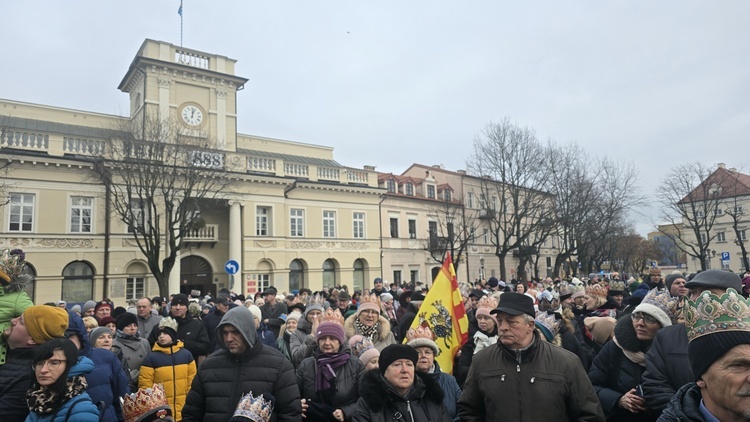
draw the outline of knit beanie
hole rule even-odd
[[[89,334],[89,340],[93,348],[94,346],[95,348],[96,341],[100,336],[106,333],[111,335],[112,333],[110,329],[106,327],[100,327],[93,329]]]
[[[662,328],[672,325],[672,321],[673,317],[669,308],[668,303],[671,297],[667,290],[663,290],[653,289],[646,295],[638,306],[634,309],[633,313],[642,312],[654,317],[660,324]]]
[[[322,322],[318,327],[316,333],[316,340],[326,336],[330,336],[336,338],[342,346],[346,343],[346,336],[344,330],[342,326],[336,323],[332,322]]]
[[[387,368],[394,362],[401,359],[406,359],[411,361],[415,366],[418,360],[418,354],[416,350],[408,345],[398,344],[392,344],[383,349],[380,354],[379,363],[378,362],[380,374],[384,374]]]
[[[125,312],[117,318],[116,323],[117,329],[121,331],[129,325],[138,323],[137,316],[129,312]]]
[[[38,344],[42,344],[48,340],[62,337],[67,329],[69,318],[67,311],[61,308],[44,305],[36,305],[28,308],[23,312],[23,316],[26,329],[33,340]]]
[[[169,335],[172,339],[172,343],[176,343],[178,339],[177,334],[178,325],[177,321],[170,317],[165,317],[160,321],[158,329],[159,333],[163,332]]]
[[[591,334],[594,341],[602,345],[606,343],[612,337],[617,320],[611,317],[586,317],[584,320],[584,324]]]
[[[94,308],[96,312],[97,311],[102,307],[109,307],[111,312],[113,310],[113,306],[108,302],[104,301],[97,302]]]
[[[107,324],[112,323],[117,324],[117,320],[114,317],[110,316],[106,316],[100,319],[99,320],[99,326],[101,327],[105,327]]]
[[[693,376],[697,381],[706,372],[713,362],[720,358],[727,352],[734,347],[741,344],[750,344],[750,332],[746,331],[725,331],[702,336],[695,339],[690,342],[688,348],[688,355]]]
[[[302,318],[302,314],[301,313],[297,311],[294,311],[288,314],[286,320],[286,321],[293,320],[298,321]]]
[[[263,318],[262,317],[262,313],[260,309],[257,305],[251,305],[247,307],[250,311],[255,319],[259,322],[262,322]]]
[[[685,278],[685,277],[682,273],[676,272],[677,273],[672,273],[668,275],[665,279],[665,283],[666,285],[667,291],[671,291],[671,286],[674,282],[676,280],[680,278]]]
[[[82,312],[80,313],[84,314],[90,309],[94,309],[96,306],[96,302],[92,300],[88,300],[90,301],[86,301],[82,307]]]

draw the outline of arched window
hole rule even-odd
[[[30,264],[27,261],[22,272],[22,273],[27,275],[31,277],[31,281],[24,288],[24,290],[33,303],[35,300],[35,295],[34,297],[35,292],[36,278],[36,271],[34,267]]]
[[[394,179],[388,179],[387,182],[387,191],[391,193],[395,193],[396,191],[396,184]]]
[[[290,269],[289,274],[289,290],[298,290],[305,287],[304,280],[304,266],[300,260],[293,260],[289,266]]]
[[[364,288],[364,279],[365,281],[364,271],[365,267],[363,261],[360,259],[356,259],[353,264],[353,290],[357,292],[357,290],[362,292]]]
[[[63,273],[62,290],[61,299],[67,302],[85,302],[93,298],[94,276],[93,268],[87,263],[78,261],[70,263],[64,268]]]
[[[200,256],[192,255],[184,257],[180,260],[180,293],[189,294],[194,290],[200,291],[201,295],[210,294],[215,297],[215,293],[216,286],[213,282],[213,271],[209,262]]]
[[[335,270],[336,270],[334,261],[328,258],[323,264],[323,288],[333,288],[336,284],[336,275]]]

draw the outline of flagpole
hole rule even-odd
[[[183,0],[180,0],[180,6],[179,10],[180,20],[180,43],[181,49],[183,46]]]

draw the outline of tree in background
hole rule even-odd
[[[168,282],[186,234],[202,226],[201,209],[209,204],[220,195],[229,195],[230,179],[225,169],[224,152],[212,150],[213,144],[205,138],[193,133],[186,133],[182,127],[171,121],[148,120],[141,123],[135,121],[123,122],[123,126],[109,132],[106,154],[95,159],[91,175],[105,186],[110,212],[127,226],[129,232],[146,259],[149,269],[156,279],[162,296],[166,297],[170,293]]]

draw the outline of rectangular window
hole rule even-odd
[[[416,220],[410,219],[408,222],[409,238],[414,239],[418,238],[417,237]]]
[[[290,237],[304,237],[304,210],[300,209],[290,209]]]
[[[471,227],[470,230],[470,236],[468,240],[471,242],[473,242],[475,241],[476,233],[476,229],[473,227]]]
[[[93,198],[91,197],[72,196],[71,199],[71,207],[70,214],[71,218],[70,225],[70,233],[92,233]]]
[[[435,199],[436,197],[436,193],[435,186],[433,185],[428,185],[427,188],[427,197],[431,199]]]
[[[407,182],[405,186],[406,186],[406,195],[410,196],[414,196],[414,186],[411,182]]]
[[[722,208],[716,208],[715,213],[716,216],[719,217],[717,216],[722,216],[724,212]]]
[[[428,227],[429,235],[431,238],[437,236],[438,232],[437,227],[437,222],[433,221],[431,221],[428,223]]]
[[[129,217],[131,222],[128,226],[128,233],[135,233],[137,228],[143,229],[144,225],[148,218],[148,211],[149,213],[148,205],[138,199],[131,199],[130,204],[130,211],[131,215],[127,217]]]
[[[401,271],[399,270],[394,270],[393,273],[393,282],[397,284],[398,285],[400,285],[402,280],[401,277]]]
[[[126,285],[126,299],[133,299],[137,300],[145,296],[145,277],[128,277]]]
[[[483,244],[490,244],[489,228],[483,228],[483,240],[482,238]]]
[[[353,238],[364,238],[365,214],[360,212],[353,212]]]
[[[468,192],[467,195],[467,208],[473,209],[474,207],[474,196],[473,192]]]
[[[410,272],[411,282],[415,283],[419,281],[419,271],[417,270],[411,270]]]
[[[717,235],[717,242],[726,242],[726,232],[718,232]]]
[[[480,209],[485,209],[486,207],[486,197],[484,193],[482,193],[480,194],[479,205]]]
[[[335,229],[335,211],[323,211],[323,238],[336,238]]]
[[[743,241],[747,240],[746,234],[746,230],[743,229],[738,231],[739,236],[739,240]]]
[[[548,269],[552,268],[552,260],[550,256],[546,257],[546,265]]]
[[[491,208],[493,211],[497,211],[498,199],[499,198],[492,196]]]
[[[398,228],[398,218],[390,218],[390,236],[393,238],[397,238],[399,237]]]
[[[258,288],[260,292],[267,290],[270,286],[270,274],[258,274]]]
[[[743,215],[743,207],[741,206],[735,206],[734,209],[734,214],[737,215]]]
[[[704,245],[707,241],[707,237],[705,233],[701,233],[700,236],[702,245],[703,243]]]
[[[35,194],[10,193],[9,226],[9,231],[16,232],[33,232],[33,219],[35,204]]]
[[[452,199],[452,194],[450,190],[446,189],[445,191],[444,189],[444,200],[447,201],[451,201]]]
[[[270,207],[258,206],[256,209],[256,236],[270,236],[270,224],[269,226],[271,211]]]

